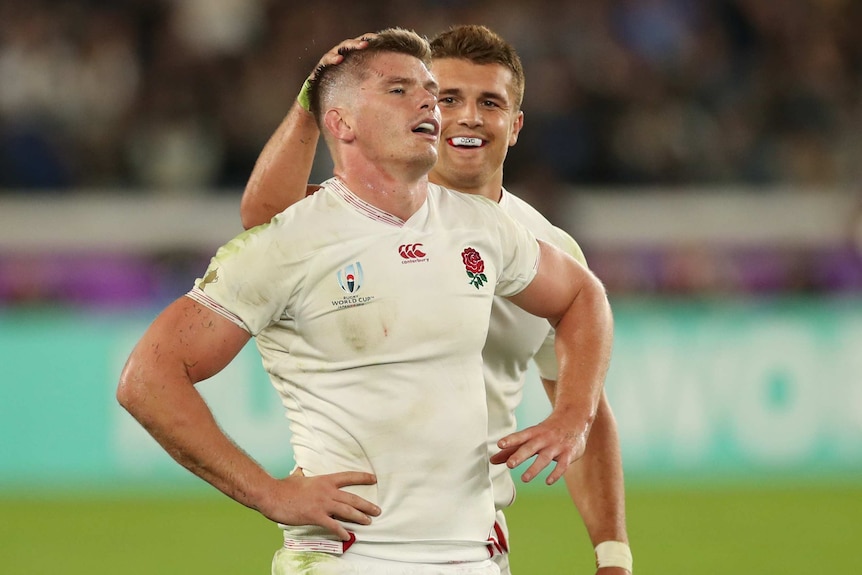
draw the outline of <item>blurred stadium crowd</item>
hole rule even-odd
[[[862,2],[855,0],[549,0],[529,4],[522,0],[318,1],[241,0],[0,0],[0,199],[44,191],[72,194],[81,190],[174,195],[240,194],[259,152],[292,103],[301,84],[323,53],[340,40],[389,26],[409,27],[430,37],[456,23],[485,23],[516,45],[527,73],[526,126],[506,165],[506,186],[526,196],[554,221],[560,196],[583,185],[593,190],[665,188],[699,190],[730,186],[818,190],[845,189],[858,194],[862,163]],[[589,245],[591,262],[612,293],[862,293],[862,251],[840,244],[825,251],[729,250],[701,247],[621,253]],[[178,296],[189,284],[189,268],[199,271],[206,264],[201,254],[158,254],[154,257],[52,254],[36,259],[0,248],[0,302],[143,302]],[[325,157],[312,176],[325,178],[329,167]]]
[[[322,53],[340,39],[396,24],[430,36],[453,24],[480,22],[494,28],[519,49],[527,71],[526,128],[506,167],[509,186],[528,181],[608,185],[749,183],[760,184],[838,185],[858,181],[862,171],[862,2],[847,0],[551,0],[535,3],[512,0],[343,1],[207,0],[0,0],[0,189],[107,187],[173,190],[235,189],[243,185],[261,148],[290,105],[302,81]]]

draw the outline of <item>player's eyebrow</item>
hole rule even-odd
[[[502,94],[495,91],[482,91],[479,95],[479,99],[484,100],[494,100],[502,102],[507,102],[507,98],[505,94]],[[440,96],[452,96],[463,97],[464,95],[462,89],[456,87],[446,88],[445,87],[440,90]]]
[[[411,78],[398,76],[389,76],[383,78],[385,84],[389,85],[400,84],[406,84],[410,85],[415,84],[415,80]]]

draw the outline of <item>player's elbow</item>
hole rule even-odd
[[[116,392],[116,398],[121,407],[130,413],[134,414],[140,411],[145,403],[147,392],[145,381],[139,370],[135,369],[135,363],[134,358],[130,358],[123,370],[120,377]]]
[[[272,217],[277,212],[268,203],[262,200],[261,194],[257,191],[255,186],[250,182],[247,186],[240,200],[240,217],[243,228],[247,230],[252,228],[269,222]]]
[[[127,411],[132,412],[138,403],[138,394],[134,391],[134,386],[130,385],[129,381],[121,378],[116,391],[116,399],[120,405],[122,407]]]

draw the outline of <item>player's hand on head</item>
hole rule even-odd
[[[364,49],[368,44],[367,40],[377,35],[372,33],[367,33],[355,38],[344,40],[332,48],[322,56],[315,70],[322,67],[336,65],[342,62],[344,58],[343,53],[344,51]]]
[[[491,463],[497,464],[506,463],[511,470],[535,456],[535,459],[521,477],[523,481],[530,482],[552,462],[556,463],[545,481],[549,486],[560,479],[571,464],[583,456],[586,447],[587,429],[575,431],[562,416],[552,413],[549,417],[540,423],[502,438],[498,443],[501,451],[491,457]]]
[[[374,504],[341,488],[351,485],[372,485],[377,482],[376,477],[371,473],[349,471],[310,477],[306,477],[299,470],[288,477],[276,480],[264,506],[258,510],[269,519],[287,525],[315,525],[328,529],[345,541],[350,539],[349,533],[339,521],[367,525],[371,523],[371,518],[380,514],[380,508]]]

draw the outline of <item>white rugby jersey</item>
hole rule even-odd
[[[510,218],[493,202],[430,185],[426,203],[406,222],[368,204],[352,194],[340,180],[332,178],[319,191],[285,210],[268,224],[251,229],[221,248],[189,296],[247,329],[255,337],[265,367],[287,410],[296,462],[308,476],[352,470],[376,473],[378,484],[348,489],[379,505],[383,513],[368,526],[345,524],[356,536],[353,552],[402,561],[435,562],[480,560],[489,557],[485,545],[495,519],[487,446],[488,426],[481,352],[485,342],[494,295],[515,295],[534,278],[538,260],[538,245],[533,234]],[[320,528],[282,526],[288,539],[306,540],[327,537]]]
[[[489,421],[488,434],[489,454],[497,453],[499,449],[496,444],[499,439],[517,430],[515,409],[522,399],[525,377],[530,359],[535,361],[541,377],[551,380],[557,379],[557,363],[554,348],[554,331],[547,320],[530,314],[504,298],[495,298],[492,309],[490,327],[483,355]],[[565,232],[554,226],[534,208],[504,189],[499,205],[511,216],[529,229],[538,238],[567,252],[585,266],[586,262],[578,244]],[[515,485],[505,464],[491,466],[497,510],[508,507],[515,499]]]

